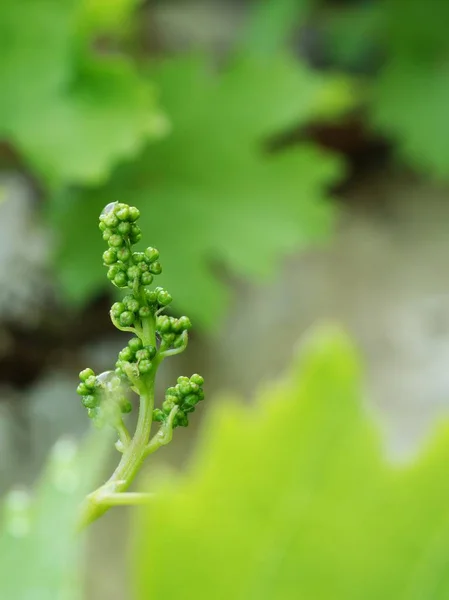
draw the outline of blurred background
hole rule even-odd
[[[204,412],[224,390],[240,394],[249,401],[262,384],[283,374],[303,333],[319,320],[339,320],[353,336],[365,360],[367,403],[381,425],[387,449],[396,461],[410,457],[436,417],[449,408],[449,280],[447,276],[449,200],[449,37],[449,3],[432,0],[378,2],[374,0],[177,0],[144,1],[128,0],[2,0],[0,14],[0,491],[35,480],[51,446],[62,434],[84,435],[90,424],[75,392],[78,371],[88,365],[98,371],[109,369],[127,337],[113,329],[107,312],[114,296],[101,263],[102,242],[96,223],[103,205],[116,200],[139,206],[145,242],[159,248],[164,271],[162,281],[175,298],[174,312],[189,315],[195,325],[188,352],[165,365],[158,383],[162,391],[181,373],[201,372],[206,378],[208,400],[194,420],[156,459],[170,468],[182,469],[194,445]],[[114,511],[97,524],[91,552],[100,557],[108,547],[108,560],[96,566],[109,574],[89,582],[89,598],[126,598],[125,583],[118,568],[121,558],[112,541],[126,526],[126,511]]]

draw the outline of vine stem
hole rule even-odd
[[[149,493],[129,492],[124,492],[119,494],[105,494],[97,499],[98,502],[102,502],[108,505],[108,507],[116,506],[120,506],[137,505],[147,504],[153,500],[154,494]]]
[[[91,523],[104,514],[114,504],[106,500],[113,495],[118,495],[128,489],[140,468],[147,454],[146,450],[151,431],[152,417],[154,402],[154,373],[147,383],[146,392],[140,396],[140,407],[138,421],[134,436],[130,443],[123,453],[119,464],[107,482],[87,496],[81,510],[80,524],[81,528]]]
[[[128,489],[135,477],[148,453],[148,444],[150,439],[153,415],[155,378],[158,367],[163,357],[159,357],[159,360],[155,359],[152,371],[141,381],[140,390],[140,402],[138,419],[134,436],[124,450],[119,464],[107,482],[87,496],[81,508],[81,514],[78,527],[82,528],[100,517],[117,501],[115,496],[120,495]],[[143,319],[142,338],[144,345],[154,343],[155,327],[153,318]],[[124,497],[122,503],[126,503]]]

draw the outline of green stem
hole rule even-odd
[[[88,495],[83,506],[80,521],[80,527],[84,526],[94,521],[106,512],[112,506],[104,500],[108,495],[126,491],[132,483],[146,456],[146,449],[151,432],[152,418],[154,403],[154,371],[146,386],[146,392],[141,395],[138,421],[135,433],[133,438],[123,454],[119,464],[107,482],[92,493]]]
[[[148,444],[145,451],[145,456],[151,454],[161,447],[161,446],[166,445],[172,440],[173,434],[173,427],[174,419],[180,407],[175,406],[171,411],[165,423],[161,427],[159,431],[155,434]]]
[[[143,493],[123,492],[121,493],[107,493],[97,498],[97,502],[106,504],[109,507],[115,506],[138,505],[147,504],[153,500],[154,495],[150,493]]]
[[[140,403],[138,420],[134,436],[125,449],[119,464],[112,475],[106,483],[87,496],[86,500],[82,508],[80,523],[81,527],[91,523],[105,513],[113,505],[107,502],[107,498],[126,491],[134,479],[148,453],[147,449],[150,440],[154,403],[154,394],[155,376],[160,360],[155,359],[153,370],[140,383]],[[142,320],[142,341],[145,346],[155,342],[155,327],[154,318],[150,317]]]
[[[121,443],[125,449],[129,444],[131,441],[131,437],[127,428],[123,421],[123,419],[120,419],[118,423],[117,423],[115,427],[116,429]]]

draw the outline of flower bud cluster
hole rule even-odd
[[[125,362],[132,365],[134,377],[137,377],[148,374],[152,370],[154,365],[152,361],[155,357],[158,350],[153,345],[144,346],[140,338],[136,337],[132,337],[125,348],[120,351],[118,360],[116,363],[116,368],[115,372],[118,377],[122,378],[127,377]]]
[[[156,320],[156,330],[166,347],[172,346],[175,348],[182,346],[185,342],[183,333],[191,329],[191,322],[189,318],[185,316],[181,316],[180,318],[171,317],[166,315],[159,315]]]
[[[140,319],[146,318],[150,316],[160,309],[168,305],[172,300],[171,295],[160,286],[152,290],[145,289],[143,299],[140,295],[130,294],[126,296],[119,302],[114,303],[111,308],[111,317],[115,320],[123,327],[127,327],[131,326]]]
[[[81,381],[77,388],[77,393],[82,396],[82,403],[86,407],[89,418],[92,418],[95,424],[100,427],[107,423],[113,425],[121,418],[121,414],[129,413],[132,409],[131,404],[125,394],[120,377],[113,371],[107,371],[96,376],[92,369],[87,368],[80,372],[79,376]]]
[[[190,377],[179,377],[176,386],[168,388],[166,392],[165,399],[162,405],[162,409],[155,409],[153,412],[153,421],[164,422],[174,407],[177,405],[178,409],[173,422],[173,427],[182,426],[186,427],[189,423],[188,418],[188,414],[194,412],[196,405],[205,398],[203,388],[204,380],[201,375],[195,374]]]
[[[153,276],[161,273],[162,269],[161,265],[158,261],[159,253],[155,248],[149,247],[143,252],[132,252],[131,247],[141,240],[142,234],[140,229],[136,222],[140,216],[138,208],[122,203],[114,202],[107,205],[101,214],[99,226],[103,234],[103,238],[108,244],[110,248],[103,253],[103,264],[108,267],[107,277],[117,288],[135,288],[140,285],[147,286],[153,282]]]

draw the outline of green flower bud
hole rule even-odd
[[[157,300],[157,294],[155,291],[147,290],[146,289],[145,294],[146,298],[148,303],[153,304],[155,304]],[[142,277],[142,282],[143,284],[143,280],[146,274],[143,274]],[[148,275],[149,275],[152,277],[149,273]]]
[[[137,265],[138,264],[145,260],[145,253],[136,251],[132,253],[132,255],[133,263]]]
[[[141,360],[138,365],[139,371],[141,374],[145,374],[151,371],[152,367],[152,364],[150,360]]]
[[[177,396],[171,395],[166,395],[165,398],[166,401],[175,404],[179,404],[181,403],[181,399]]]
[[[139,309],[139,316],[142,318],[148,318],[150,315],[151,317],[151,310],[149,307],[145,306]]]
[[[96,379],[95,375],[92,375],[85,380],[84,383],[90,390],[93,390],[95,388],[96,384]]]
[[[178,385],[191,382],[190,381],[189,378],[184,376],[180,376],[179,378],[178,376],[177,383]]]
[[[150,358],[151,359],[152,359],[156,356],[157,352],[157,348],[151,345],[149,345],[145,347],[149,354]]]
[[[185,341],[181,335],[178,335],[173,343],[174,348],[179,348],[184,345]]]
[[[152,274],[148,272],[144,272],[141,276],[141,281],[142,285],[147,286],[151,284],[153,280],[153,276]]]
[[[138,279],[140,275],[140,271],[138,267],[136,266],[132,266],[127,269],[127,275],[130,280]]]
[[[175,426],[178,426],[187,427],[189,423],[187,415],[181,411],[178,412],[175,418]]]
[[[153,411],[153,415],[152,420],[155,422],[161,422],[165,420],[165,415],[162,410],[158,409],[154,409]]]
[[[110,236],[108,240],[108,244],[112,247],[117,248],[123,245],[124,242],[123,237],[117,234],[114,234]]]
[[[197,393],[198,400],[200,401],[204,400],[205,394],[204,395],[204,390],[201,388],[200,388]]]
[[[176,333],[180,333],[184,330],[183,327],[183,322],[178,319],[175,319],[172,324],[172,330]]]
[[[123,205],[122,207],[117,209],[116,212],[116,216],[122,221],[127,221],[129,217],[129,208],[127,205]]]
[[[102,256],[104,264],[109,265],[111,265],[117,261],[117,256],[116,252],[112,249],[109,249],[104,252]]]
[[[92,409],[97,406],[97,398],[93,395],[87,395],[82,398],[82,402],[85,407],[89,409]]]
[[[126,308],[129,309],[129,302],[133,302],[135,299],[134,295],[132,294],[126,294],[122,299],[122,301]]]
[[[204,383],[204,379],[201,375],[197,374],[193,374],[190,378],[190,380],[191,382],[196,384],[201,387]]]
[[[128,303],[127,308],[132,312],[137,312],[139,309],[139,301],[135,299],[134,299]]]
[[[168,415],[174,407],[174,405],[172,402],[168,401],[164,401],[162,405],[162,409],[164,412],[164,413]]]
[[[190,394],[192,392],[192,388],[190,382],[185,382],[187,383],[182,382],[184,383],[179,384],[179,392],[180,392],[182,396],[186,396]]]
[[[157,300],[162,306],[166,306],[172,302],[172,298],[170,294],[165,290],[163,290],[158,293]]]
[[[111,313],[113,317],[118,318],[125,310],[125,305],[121,302],[117,302],[112,305],[111,309]]]
[[[140,211],[135,207],[134,206],[130,206],[129,209],[129,217],[128,217],[131,222],[134,222],[139,219],[140,215]]]
[[[128,362],[133,360],[134,358],[134,352],[132,348],[128,346],[121,350],[119,354],[119,359],[122,361],[126,361]]]
[[[85,381],[90,377],[95,376],[95,375],[94,371],[90,368],[86,368],[79,373],[79,376],[80,380],[84,382]]]
[[[170,333],[166,333],[162,334],[162,337],[165,342],[170,345],[174,342],[175,338],[176,337],[174,333],[168,332]]]
[[[108,241],[109,239],[113,234],[112,230],[108,228],[105,228],[103,232],[103,236],[102,236],[104,241]]]
[[[169,318],[166,315],[162,315],[157,317],[156,324],[156,328],[162,333],[168,333],[171,329],[171,323]]]
[[[149,261],[152,262],[156,261],[159,257],[159,252],[157,249],[150,247],[149,247],[145,250],[145,254]]]
[[[127,262],[129,259],[131,254],[129,249],[125,246],[123,246],[116,251],[117,259],[123,262]]]
[[[135,224],[134,223],[131,227],[130,236],[132,237],[141,236],[141,230],[139,226]]]
[[[119,221],[115,214],[112,212],[106,216],[103,220],[107,227],[112,229],[117,227],[119,223]]]
[[[99,227],[100,231],[104,232],[107,228],[106,224],[102,221],[99,222]]]
[[[195,383],[191,381],[190,380],[190,385],[192,392],[193,393],[197,393],[199,389],[199,386]]]
[[[162,271],[162,267],[160,263],[158,262],[152,262],[149,267],[150,272],[155,275],[159,275]]]
[[[123,221],[118,224],[117,229],[118,233],[123,236],[125,236],[129,234],[131,230],[131,225],[128,221]]]
[[[79,395],[84,396],[89,395],[90,391],[88,387],[83,382],[78,385],[76,390]]]
[[[195,394],[188,394],[183,400],[183,408],[185,404],[188,407],[194,407],[199,401],[198,396]]]
[[[127,279],[126,275],[124,271],[119,271],[115,277],[114,279],[114,283],[117,287],[122,288],[127,286]]]
[[[150,354],[148,350],[149,349],[144,348],[139,350],[138,350],[135,355],[137,360],[148,359],[150,359]]]
[[[137,265],[141,273],[143,273],[148,272],[149,268],[148,264],[147,263],[142,261],[143,262],[138,263],[138,265]]]
[[[119,320],[120,326],[127,327],[134,323],[135,318],[134,314],[130,311],[125,311],[120,315]]]
[[[109,268],[107,272],[107,278],[112,281],[114,280],[117,275],[121,270],[119,266],[118,265],[114,265],[110,267]]]
[[[142,348],[142,343],[141,339],[137,337],[134,337],[129,340],[128,345],[131,350],[135,353]]]
[[[190,319],[186,316],[183,316],[178,319],[178,322],[183,330],[190,330],[192,326]]]
[[[166,395],[169,395],[178,396],[178,389],[175,387],[168,387],[166,391]]]

